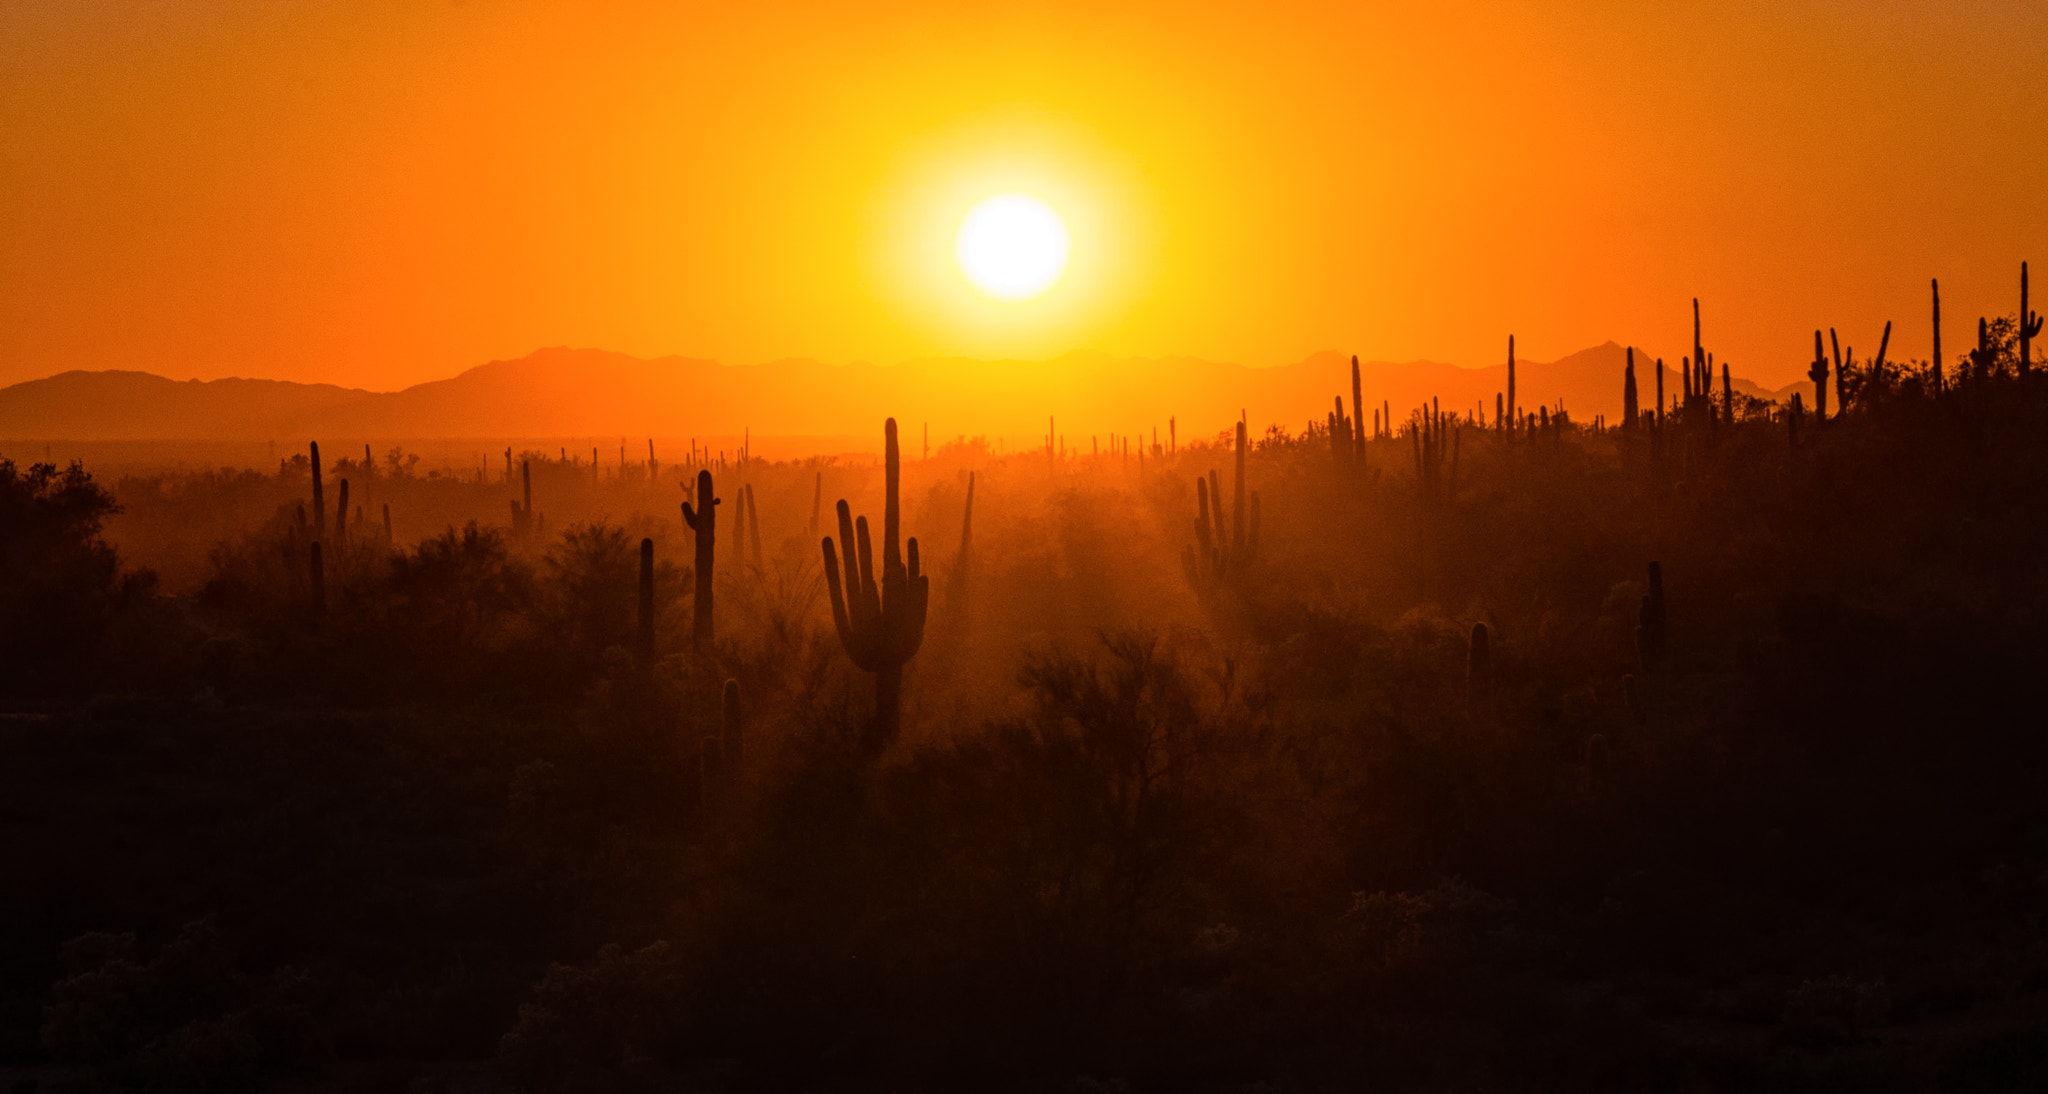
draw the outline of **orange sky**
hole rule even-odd
[[[1740,374],[1775,385],[1799,373],[1815,325],[1836,325],[1864,353],[1895,318],[1893,357],[1927,354],[1926,278],[1941,276],[1952,354],[1977,314],[2014,311],[2020,258],[2048,267],[2048,5],[2032,0],[1472,3],[1218,6],[936,2],[824,5],[374,0],[20,0],[0,6],[0,384],[71,368],[139,367],[179,378],[247,375],[392,388],[558,343],[746,362],[793,356],[886,362],[931,355],[1050,356],[1075,348],[1277,365],[1328,348],[1375,358],[1494,363],[1512,330],[1525,357],[1546,360],[1614,337],[1675,357],[1689,350],[1689,298],[1703,297],[1709,345]],[[961,211],[985,194],[1020,188],[1059,207],[1074,233],[1074,266],[1058,288],[1033,302],[997,305],[969,290],[951,266],[950,237]]]

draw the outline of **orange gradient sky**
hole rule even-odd
[[[819,5],[377,0],[21,0],[0,6],[0,383],[76,368],[141,368],[178,378],[246,375],[390,389],[560,343],[747,363],[785,357],[888,362],[930,355],[1049,357],[1072,349],[1279,365],[1328,348],[1379,359],[1495,363],[1512,331],[1524,356],[1543,361],[1612,338],[1676,357],[1690,349],[1689,298],[1703,298],[1709,345],[1741,375],[1778,385],[1801,372],[1814,326],[1835,325],[1864,353],[1893,318],[1893,357],[1927,355],[1927,277],[1940,276],[1952,355],[1977,315],[2015,310],[2019,260],[2048,263],[2048,5],[2031,0],[1478,3],[1212,6],[1032,3]],[[999,303],[976,294],[953,267],[952,231],[976,199],[1018,189],[1050,201],[1070,223],[1074,263],[1060,285],[1034,301]]]

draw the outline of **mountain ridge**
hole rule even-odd
[[[1172,418],[1186,440],[1228,427],[1242,413],[1258,426],[1279,422],[1291,430],[1324,418],[1340,393],[1350,412],[1350,358],[1333,350],[1319,351],[1291,364],[1258,368],[1188,357],[1121,358],[1083,349],[1047,360],[927,358],[889,365],[831,365],[803,357],[742,366],[677,355],[643,358],[611,350],[560,346],[475,365],[448,377],[384,393],[330,384],[239,377],[180,381],[137,370],[73,370],[0,388],[0,437],[96,440],[291,440],[324,437],[396,438],[569,437],[735,435],[752,428],[764,435],[863,435],[885,416],[937,426],[939,436],[978,435],[1042,441],[1048,418],[1071,445],[1084,437],[1159,431],[1164,442]],[[1398,419],[1433,398],[1446,410],[1491,414],[1507,377],[1505,363],[1474,367],[1425,360],[1360,362],[1367,425],[1382,407]],[[1625,348],[1612,340],[1548,362],[1517,359],[1517,399],[1525,410],[1562,403],[1576,420],[1619,416]],[[1638,387],[1646,409],[1655,395],[1651,358],[1638,352]],[[1774,399],[1791,389],[1770,390],[1736,377],[1737,391]],[[1666,398],[1678,391],[1676,370],[1667,365]]]

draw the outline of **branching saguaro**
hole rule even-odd
[[[1183,565],[1188,582],[1199,591],[1207,591],[1233,575],[1242,574],[1257,557],[1259,544],[1260,500],[1257,491],[1250,491],[1247,505],[1246,465],[1247,427],[1242,420],[1236,426],[1235,489],[1228,539],[1223,525],[1222,493],[1214,470],[1205,478],[1197,476],[1198,510],[1196,522],[1196,542],[1183,549]]]
[[[1827,418],[1827,391],[1826,382],[1831,370],[1825,353],[1821,331],[1816,329],[1814,337],[1815,351],[1815,358],[1808,372],[1808,377],[1815,385],[1814,415],[1817,423],[1825,422]]]
[[[713,479],[709,470],[699,470],[696,482],[696,506],[685,500],[681,507],[684,521],[694,534],[694,561],[693,650],[700,657],[708,655],[714,645],[714,627],[713,622],[716,507],[720,500],[714,496]]]
[[[884,751],[900,732],[902,671],[922,645],[929,604],[929,578],[921,572],[918,540],[909,538],[906,553],[900,549],[899,456],[897,422],[892,418],[885,422],[885,504],[882,557],[878,582],[866,517],[855,520],[845,499],[838,500],[839,551],[830,537],[822,539],[823,562],[836,629],[845,651],[856,666],[876,677],[876,711],[862,747],[870,757]]]

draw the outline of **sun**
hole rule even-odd
[[[1057,281],[1068,264],[1070,241],[1065,222],[1053,208],[1037,198],[1019,192],[989,196],[972,207],[961,224],[956,243],[956,257],[963,274],[986,295],[1003,300],[1023,300],[1039,295]]]

